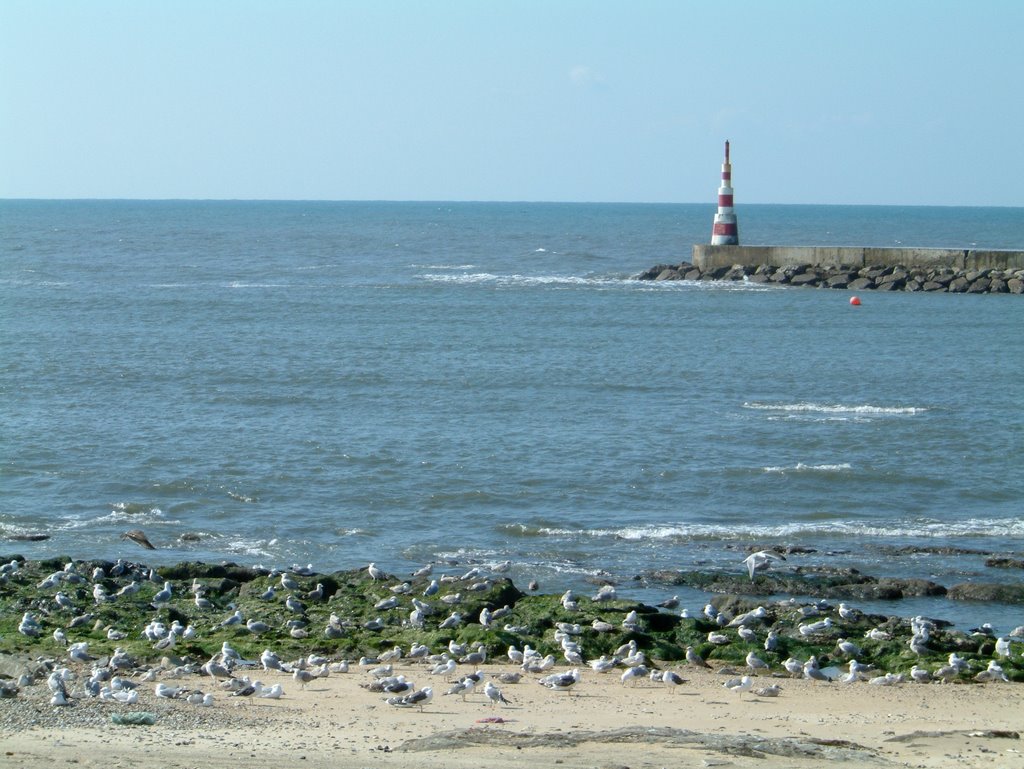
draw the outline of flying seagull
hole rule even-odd
[[[145,548],[151,550],[156,550],[155,546],[150,541],[146,535],[142,530],[137,529],[127,531],[122,535],[121,539],[128,539],[135,542]]]

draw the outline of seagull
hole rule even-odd
[[[246,623],[246,627],[254,636],[266,632],[270,629],[270,626],[265,622],[253,619],[249,619]]]
[[[746,656],[746,664],[754,674],[759,670],[769,670],[769,665],[752,651]]]
[[[636,666],[627,668],[620,677],[621,682],[624,684],[631,682],[635,685],[638,680],[648,676],[650,671],[643,665],[638,665]]]
[[[745,675],[740,678],[731,679],[725,682],[723,686],[731,691],[737,692],[741,697],[743,693],[753,690],[753,679],[749,676]]]
[[[772,551],[762,550],[750,554],[743,562],[747,567],[751,583],[754,581],[755,572],[768,570],[773,560],[786,560],[785,557]]]
[[[431,701],[433,694],[432,687],[424,687],[423,689],[404,696],[387,698],[386,702],[394,706],[401,707],[408,707],[417,706],[422,710],[424,706]]]
[[[764,687],[754,690],[754,694],[761,697],[777,697],[781,692],[781,687],[777,685],[769,685],[771,686]]]
[[[740,625],[737,630],[739,638],[745,642],[752,643],[756,641],[756,636],[755,631],[745,625]]]
[[[88,642],[78,642],[70,646],[68,650],[68,656],[71,660],[84,664],[96,660],[96,658],[88,653]]]
[[[553,674],[539,680],[539,684],[554,691],[566,691],[571,697],[571,690],[580,680],[579,668],[575,668],[567,673],[559,673]]]
[[[683,678],[673,671],[665,670],[661,676],[661,681],[665,684],[670,687],[674,693],[676,687],[686,684],[688,680]]]
[[[173,594],[171,582],[165,580],[163,588],[154,595],[152,605],[156,608],[160,608],[169,602]]]
[[[692,646],[688,646],[686,649],[686,659],[689,664],[697,667],[710,668],[711,666],[694,650]]]
[[[506,705],[511,704],[502,694],[500,690],[489,680],[484,687],[484,694],[490,701],[493,708],[499,702]]]
[[[133,529],[123,533],[121,537],[122,540],[126,539],[135,542],[144,548],[150,550],[156,550],[155,546],[150,541],[145,533],[141,530],[137,529]]]
[[[791,676],[796,677],[802,676],[804,671],[804,663],[797,659],[792,657],[789,657],[782,663],[787,672],[789,672]]]
[[[387,575],[383,570],[378,567],[372,561],[367,568],[368,573],[371,579],[375,581],[379,580],[386,579]]]
[[[299,590],[299,584],[293,577],[286,573],[282,573],[280,577],[280,585],[284,590],[291,591]]]
[[[155,689],[155,696],[162,698],[167,698],[171,699],[179,697],[185,690],[181,687],[171,687],[162,682],[157,682]]]
[[[848,658],[861,656],[861,650],[857,645],[844,638],[840,638],[837,642],[837,650]]]

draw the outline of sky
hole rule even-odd
[[[0,4],[0,198],[59,198],[715,202],[725,140],[730,139],[736,203],[1024,206],[1024,3],[1019,0],[773,0],[721,2],[661,0],[3,0]]]

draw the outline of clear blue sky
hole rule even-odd
[[[1020,0],[856,0],[693,2],[686,0],[407,0],[123,0],[3,0],[0,4],[0,198],[172,198],[714,202],[724,139],[732,140],[736,203],[1024,205],[1024,3]]]

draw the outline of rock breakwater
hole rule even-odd
[[[859,269],[805,264],[778,267],[766,264],[756,266],[736,264],[730,267],[716,267],[704,270],[688,262],[676,264],[657,264],[633,277],[638,280],[663,281],[728,281],[772,285],[842,289],[861,291],[868,290],[980,294],[1007,294],[1024,295],[1024,269],[991,269],[959,270],[948,267],[909,267],[901,265],[863,267]]]

